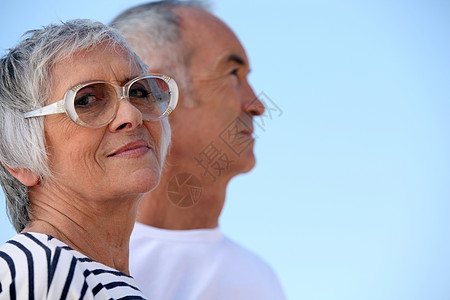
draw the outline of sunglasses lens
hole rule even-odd
[[[157,78],[142,78],[131,85],[129,89],[129,100],[134,106],[140,110],[145,121],[153,120],[159,118],[165,112],[169,105],[170,101],[170,89],[168,84],[164,80]]]
[[[92,126],[101,126],[109,122],[115,113],[115,108],[117,100],[117,93],[113,86],[106,83],[95,83],[86,86],[79,90],[75,95],[74,106],[76,112],[81,121]]]

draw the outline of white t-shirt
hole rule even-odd
[[[281,286],[273,270],[262,260],[257,256],[233,242],[223,235],[220,229],[169,230],[152,227],[136,222],[130,241],[130,273],[135,279],[145,296],[151,299],[163,300],[167,299],[174,300],[249,300],[253,299],[262,300],[271,300],[286,299]]]
[[[15,236],[0,247],[0,299],[86,299],[102,299],[145,299],[132,277],[89,258],[49,235],[37,233],[23,233]]]

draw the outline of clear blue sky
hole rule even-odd
[[[258,165],[251,173],[236,177],[229,186],[226,205],[220,223],[227,234],[266,259],[276,270],[290,299],[327,300],[450,300],[450,141],[449,136],[450,82],[450,2],[446,0],[398,0],[358,1],[354,0],[242,1],[212,1],[215,13],[229,24],[246,47],[252,66],[251,83],[273,109],[258,128],[256,150]],[[23,0],[3,2],[0,14],[0,52],[14,45],[24,32],[61,19],[90,18],[108,22],[122,10],[142,1],[41,1]],[[2,200],[0,215],[0,242],[7,240],[14,233],[7,219]]]

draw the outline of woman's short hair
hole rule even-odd
[[[135,64],[144,73],[148,73],[148,68],[142,61],[131,49],[123,37],[117,30],[99,22],[79,19],[46,26],[41,29],[28,31],[17,46],[11,49],[0,61],[0,160],[2,164],[0,168],[0,180],[5,196],[10,220],[17,232],[22,231],[31,220],[27,187],[20,182],[7,171],[3,164],[11,168],[26,168],[38,175],[42,183],[54,176],[49,169],[44,130],[44,118],[24,118],[23,113],[45,105],[47,99],[52,89],[52,67],[61,60],[69,58],[78,51],[88,51],[100,45],[116,46],[120,45],[130,53],[130,63]],[[160,161],[162,165],[170,142],[170,127],[166,117],[162,121],[162,136],[160,154]]]

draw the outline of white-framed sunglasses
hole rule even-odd
[[[63,99],[51,104],[23,114],[25,118],[43,116],[53,114],[66,113],[71,120],[80,126],[92,128],[96,128],[105,126],[111,122],[115,117],[121,100],[126,99],[142,113],[142,117],[144,121],[148,121],[160,119],[169,115],[177,105],[178,99],[178,88],[175,80],[165,75],[159,74],[150,74],[136,77],[122,86],[106,81],[99,80],[84,82],[76,85],[68,90]]]

